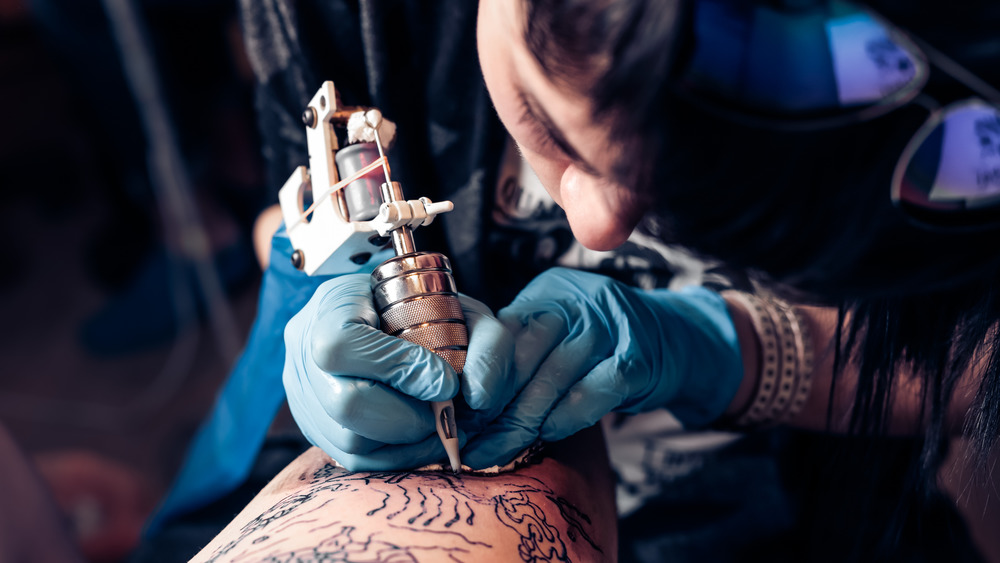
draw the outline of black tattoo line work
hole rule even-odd
[[[463,485],[462,478],[444,472],[353,473],[329,464],[299,479],[308,483],[303,491],[287,496],[241,527],[236,536],[213,552],[207,561],[360,562],[415,563],[429,559],[471,563],[481,559],[495,546],[470,538],[476,516],[492,513],[500,524],[516,533],[518,557],[524,562],[570,561],[570,545],[584,542],[595,552],[604,553],[587,532],[593,527],[589,517],[538,479],[521,475],[500,475],[492,478],[496,484],[489,494],[475,494]],[[371,509],[360,513],[365,518],[385,518],[385,529],[366,533],[340,515],[336,502],[339,495],[363,490],[370,494],[373,489],[383,496]],[[389,512],[390,504],[401,503],[402,507]],[[304,539],[297,537],[298,532],[312,533]],[[309,547],[291,547],[307,540]],[[441,541],[446,536],[451,547],[445,547]]]

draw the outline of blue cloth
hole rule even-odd
[[[154,534],[172,518],[207,505],[239,486],[247,477],[273,419],[285,398],[282,375],[285,353],[283,335],[288,320],[304,306],[319,285],[334,276],[308,276],[291,265],[290,257],[293,250],[284,225],[273,237],[269,265],[263,277],[258,304],[258,312],[244,351],[220,392],[211,413],[196,433],[181,469],[171,489],[147,524],[146,536]],[[380,261],[373,259],[367,264],[347,273],[368,272]]]

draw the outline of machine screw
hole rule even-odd
[[[302,114],[302,121],[304,125],[311,128],[315,127],[316,118],[316,114],[315,110],[311,107],[307,107]]]

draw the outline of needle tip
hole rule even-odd
[[[452,446],[446,449],[450,450],[448,452],[449,462],[453,473],[457,475],[461,473],[461,463],[457,449],[457,444],[448,444]]]

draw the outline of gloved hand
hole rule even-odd
[[[482,303],[465,296],[460,297],[470,336],[467,361],[460,377],[447,362],[422,346],[382,333],[373,303],[368,275],[344,275],[321,284],[308,304],[288,323],[285,332],[286,358],[283,376],[290,409],[301,430],[310,441],[350,470],[393,470],[408,469],[447,459],[437,433],[430,402],[453,399],[461,388],[461,399],[456,399],[456,419],[461,443],[496,417],[516,393],[516,386],[509,376],[513,354],[513,338]]]
[[[736,333],[723,299],[718,294],[697,286],[677,291],[661,290],[643,291],[603,276],[555,267],[538,276],[497,316],[515,336],[515,381],[530,379],[512,404],[462,451],[463,462],[475,468],[505,463],[538,438],[554,442],[592,425],[610,411],[633,413],[667,407],[687,428],[704,425],[721,415],[731,401],[744,375]]]
[[[247,479],[276,412],[284,401],[281,372],[285,356],[283,332],[287,323],[306,303],[317,287],[330,277],[308,275],[292,266],[291,257],[294,249],[283,224],[272,237],[268,265],[262,279],[256,317],[244,350],[218,395],[214,406],[194,437],[183,465],[168,495],[147,524],[147,530],[159,529],[171,519],[204,506],[232,491]],[[392,255],[392,250],[387,250],[373,256],[370,262],[339,274],[369,272],[374,266]]]

